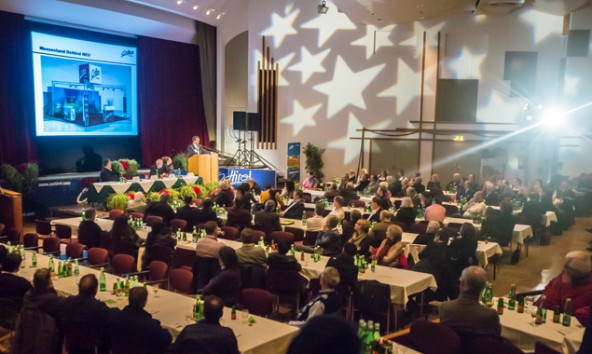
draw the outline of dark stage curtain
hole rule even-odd
[[[0,161],[15,164],[26,162],[32,162],[36,160],[36,150],[34,138],[34,115],[32,67],[31,40],[24,19],[23,15],[16,14],[0,11],[0,128]]]
[[[200,136],[202,144],[208,146],[209,140],[203,103],[200,73],[199,46],[145,37],[140,37],[138,45],[138,81],[139,113],[140,119],[139,126],[142,145],[142,153],[144,165],[152,165],[156,159],[166,155],[172,156],[177,153],[184,152],[193,135]]]

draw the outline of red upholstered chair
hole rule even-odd
[[[36,233],[38,234],[41,239],[50,237],[52,231],[50,222],[46,220],[35,220],[35,225]]]
[[[294,236],[294,242],[300,242],[304,240],[305,230],[301,229],[302,228],[292,227],[286,226],[284,229],[285,232],[292,233]]]
[[[265,241],[266,237],[266,236],[265,232],[259,230],[255,230],[253,229],[252,235],[253,239],[256,239],[258,243],[261,237],[263,237]]]
[[[273,311],[273,306],[274,298],[273,294],[267,291],[262,289],[250,288],[246,288],[241,290],[239,298],[239,303],[252,314],[266,317],[270,315]]]
[[[361,208],[365,207],[366,203],[362,200],[351,200],[349,204],[352,207],[357,208]]]
[[[175,249],[174,264],[174,268],[181,268],[186,270],[191,271],[196,257],[196,253],[195,250],[190,250],[178,247]]]
[[[72,234],[72,230],[70,226],[58,224],[55,225],[56,232],[56,236],[60,239],[62,243],[71,243]]]
[[[108,266],[109,264],[109,253],[107,249],[95,247],[96,248],[91,248],[88,252],[88,265],[86,266],[95,267]]]
[[[55,237],[51,237],[43,240],[43,253],[48,255],[52,253],[55,257],[56,256],[60,254],[60,245],[61,243],[59,238]]]
[[[239,238],[240,234],[238,228],[230,226],[224,226],[222,229],[224,235],[222,238],[230,240],[236,240]]]
[[[96,177],[86,177],[81,179],[81,184],[83,188],[88,188],[94,183],[99,181],[100,180]]]
[[[25,248],[38,248],[39,246],[39,236],[35,233],[26,233],[23,237],[23,243]]]
[[[180,219],[172,219],[169,224],[170,228],[171,228],[172,232],[177,232],[177,230],[182,230],[180,231],[185,232],[189,231],[187,229],[186,231],[187,221]]]
[[[289,244],[293,244],[295,239],[294,234],[284,231],[275,231],[270,234],[271,238],[275,243],[279,243],[281,241],[285,242]]]
[[[66,246],[66,254],[67,258],[78,259],[82,258],[83,256],[83,250],[85,249],[85,245],[84,245],[80,243],[71,243]]]
[[[142,219],[144,218],[144,214],[140,212],[129,212],[129,216],[130,216],[135,219]]]
[[[472,354],[495,354],[499,353],[510,354],[524,354],[524,352],[514,345],[510,343],[503,341],[499,339],[488,337],[478,337],[471,341],[470,352]]]
[[[193,273],[187,270],[179,268],[180,269],[175,269],[170,272],[169,278],[170,290],[173,291],[185,294],[190,294],[192,285],[193,277]]]
[[[450,328],[445,326],[427,321],[416,321],[411,325],[410,332],[410,337],[414,345],[415,349],[424,354],[457,354],[460,350],[460,339],[456,332]],[[497,353],[504,353],[502,351]]]
[[[112,274],[119,275],[133,273],[137,271],[136,265],[136,261],[134,257],[127,254],[117,254],[113,256],[111,264],[112,266]]]
[[[149,215],[148,217],[147,215],[145,221],[147,225],[151,227],[154,222],[157,221],[164,222],[163,218],[159,216],[153,215]]]
[[[114,209],[109,212],[109,218],[110,220],[114,220],[119,216],[125,213],[125,211],[121,209]]]
[[[267,271],[266,275],[268,291],[272,293],[276,297],[275,306],[276,312],[279,307],[280,300],[283,298],[290,298],[294,303],[294,314],[296,314],[300,308],[300,296],[301,284],[299,272],[293,271]]]
[[[166,263],[159,261],[153,260],[148,267],[150,279],[150,282],[160,282],[164,280],[167,281],[168,266]]]

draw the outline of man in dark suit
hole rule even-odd
[[[111,160],[107,159],[103,161],[103,167],[100,173],[100,181],[102,182],[106,182],[119,181],[120,175],[116,172],[112,170],[112,165]]]
[[[163,222],[167,225],[175,216],[175,212],[169,204],[170,197],[166,194],[161,194],[159,202],[151,202],[146,209],[145,213],[145,218],[150,215],[159,216],[163,218]]]
[[[460,295],[457,299],[442,303],[439,312],[441,324],[449,327],[462,334],[486,335],[490,336],[499,337],[501,333],[501,328],[499,316],[496,310],[484,307],[479,302],[479,297],[485,285],[487,279],[485,269],[475,266],[471,266],[463,270],[460,280]]]
[[[346,243],[343,247],[343,252],[339,255],[335,257],[331,257],[327,263],[326,267],[335,267],[339,271],[341,279],[340,285],[351,287],[349,288],[353,290],[358,279],[358,267],[354,263],[354,257],[358,251],[354,243]]]
[[[302,270],[302,266],[298,262],[295,257],[285,255],[290,249],[290,244],[284,241],[279,241],[277,245],[277,252],[271,252],[268,257],[266,261],[270,271],[292,271],[299,272]]]
[[[11,253],[6,255],[2,261],[2,273],[0,273],[0,298],[11,300],[16,304],[19,309],[22,305],[24,295],[32,288],[31,284],[25,279],[17,275],[22,261],[21,257],[15,253]]]
[[[293,194],[293,200],[288,206],[280,215],[285,218],[292,219],[301,219],[305,211],[305,205],[304,200],[302,197],[302,190],[295,190]]]
[[[323,227],[322,231],[320,231],[315,242],[315,246],[320,246],[322,250],[322,254],[326,256],[338,256],[341,252],[341,236],[336,228],[338,224],[338,220],[337,216],[330,214],[326,219],[326,223]]]
[[[351,200],[357,200],[360,198],[355,191],[354,188],[353,182],[348,182],[343,190],[341,190],[339,194],[344,200],[344,206],[347,206]]]
[[[155,165],[152,166],[150,170],[150,175],[152,176],[154,175],[160,178],[161,176],[164,177],[168,176],[166,169],[166,167],[162,159],[158,159],[155,161]]]
[[[112,311],[101,301],[95,298],[97,293],[98,285],[98,280],[94,274],[87,274],[80,279],[79,286],[79,294],[64,299],[62,303],[62,313],[60,321],[67,343],[70,337],[78,336],[82,327],[90,335],[91,331],[97,334],[96,343],[99,349],[99,353],[109,353],[109,340],[108,321]],[[77,348],[70,347],[69,350],[75,352]]]
[[[279,214],[275,213],[275,202],[272,200],[267,200],[264,206],[264,210],[255,213],[255,217],[254,219],[255,223],[260,229],[262,231],[269,235],[272,231],[280,231],[282,230],[279,218]]]
[[[204,306],[204,319],[197,323],[188,326],[183,329],[172,348],[172,353],[184,353],[191,352],[198,349],[200,353],[212,353],[239,354],[236,337],[231,329],[220,325],[219,321],[223,313],[223,304],[221,299],[216,296],[210,296],[205,299]]]
[[[148,353],[165,353],[171,342],[172,338],[168,331],[161,327],[160,321],[153,319],[151,315],[144,309],[146,305],[148,296],[147,290],[142,287],[133,287],[129,293],[129,305],[125,307],[122,311],[114,315],[110,321],[111,346],[116,348],[118,343],[133,343],[137,352]]]
[[[191,206],[193,199],[191,196],[185,196],[184,201],[185,205],[177,209],[177,214],[176,212],[175,218],[184,220],[187,222],[186,229],[187,231],[191,231],[195,225],[199,224],[198,223],[200,211],[198,208]]]
[[[197,136],[193,136],[192,139],[192,144],[189,144],[186,151],[187,157],[190,157],[194,155],[201,154],[205,154],[209,153],[204,149],[204,147],[200,145],[200,138]]]
[[[96,247],[100,247],[100,243],[101,235],[102,230],[100,226],[95,223],[96,210],[91,208],[85,211],[85,220],[81,221],[78,228],[78,241],[83,244],[89,248]]]

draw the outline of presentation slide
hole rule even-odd
[[[137,101],[137,48],[75,39],[36,32],[32,32],[36,132],[37,136],[129,136],[138,134]]]

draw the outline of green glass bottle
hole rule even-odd
[[[36,268],[37,266],[37,259],[36,252],[33,252],[32,259],[32,263],[31,267],[33,268]]]
[[[105,274],[104,267],[101,267],[100,269],[99,284],[99,288],[101,292],[105,292],[106,290],[106,278]]]
[[[515,310],[516,300],[516,286],[515,284],[511,284],[511,286],[509,294],[508,306],[508,310]]]
[[[563,319],[562,322],[563,326],[565,326],[569,327],[571,324],[571,323],[572,302],[570,298],[567,298],[565,304],[563,315]]]

